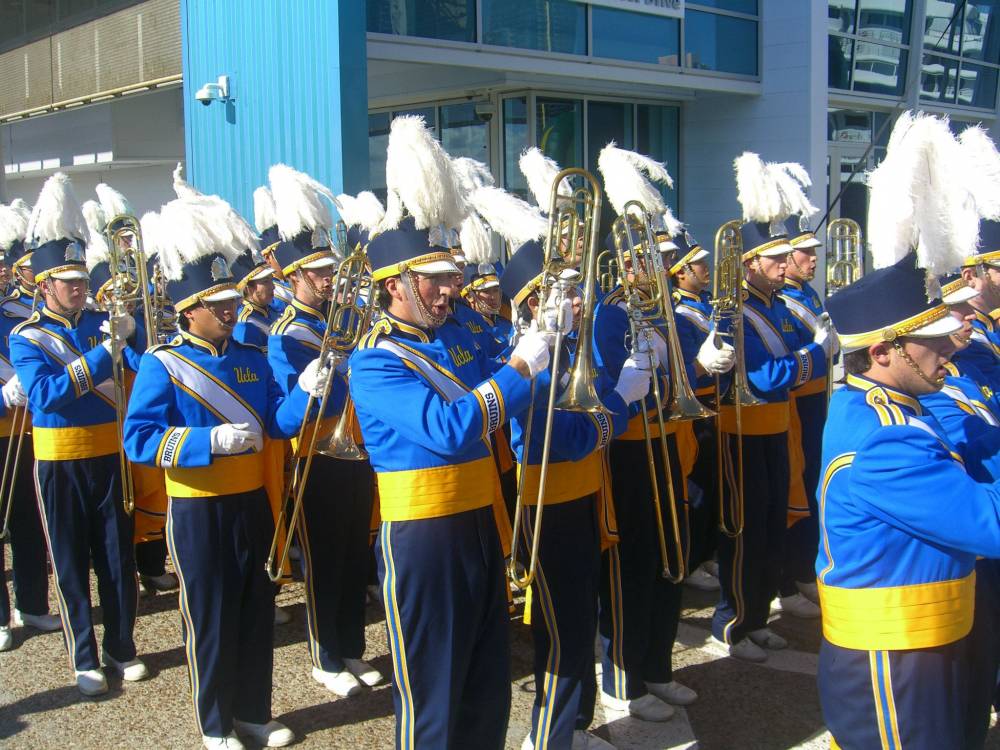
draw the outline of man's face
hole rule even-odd
[[[441,274],[427,275],[414,273],[414,290],[424,305],[435,317],[445,318],[450,310],[450,300],[461,282],[457,281],[457,275],[449,274]]]
[[[217,302],[203,302],[185,310],[183,314],[188,318],[191,333],[201,338],[211,341],[220,341],[231,334],[236,322],[237,314],[236,307],[238,302],[234,299]]]
[[[816,248],[795,248],[789,255],[789,262],[786,271],[787,276],[793,280],[806,281],[811,281],[815,276],[817,263]]]
[[[890,349],[891,362],[890,367],[894,379],[902,391],[913,396],[919,396],[939,391],[947,372],[944,367],[956,349],[955,344],[948,335],[934,338],[905,338],[901,345],[913,364],[908,363],[894,348]],[[915,365],[919,373],[914,370]]]
[[[962,329],[952,335],[953,342],[958,350],[964,349],[968,346],[971,339],[972,329],[972,322],[975,318],[975,309],[967,302],[961,303],[949,306],[949,314],[962,324]]]
[[[15,270],[16,275],[20,278],[22,284],[29,290],[33,290],[35,287],[35,275],[33,269],[29,266],[21,263]]]
[[[1000,306],[1000,270],[996,269],[991,266],[979,266],[962,268],[962,276],[972,288],[979,292],[979,296],[974,307],[990,310]]]
[[[501,292],[498,286],[492,288],[476,290],[473,293],[476,303],[475,307],[479,312],[492,315],[497,313],[501,304]]]
[[[711,274],[707,261],[703,259],[685,264],[678,273],[679,280],[683,283],[685,288],[691,291],[699,292],[707,288],[711,283]]]
[[[89,279],[74,279],[68,280],[49,278],[42,282],[42,291],[45,296],[47,306],[55,312],[64,316],[76,314],[85,307],[89,285]]]
[[[454,273],[452,274],[446,274],[450,276],[450,297],[455,300],[461,300],[461,291],[464,285],[464,273]],[[463,268],[465,264],[461,263],[455,263]]]
[[[757,256],[746,263],[750,272],[748,277],[753,285],[763,290],[777,291],[783,287],[787,265],[787,254],[776,256]]]
[[[329,265],[319,268],[309,269],[301,268],[291,277],[296,298],[306,304],[317,307],[332,298],[334,266]]]
[[[256,281],[251,281],[246,285],[245,292],[246,299],[250,302],[260,307],[268,307],[273,300],[274,294],[274,283],[273,278],[269,277]]]

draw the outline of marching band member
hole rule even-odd
[[[345,460],[317,453],[313,459],[306,484],[297,536],[302,554],[312,678],[342,698],[360,693],[363,685],[377,686],[383,675],[362,660],[365,646],[365,609],[373,480],[369,462]],[[272,253],[294,293],[292,301],[272,327],[269,336],[268,359],[280,388],[286,393],[294,387],[300,374],[320,352],[328,318],[328,307],[337,292],[333,287],[337,263],[331,245],[332,218],[323,197],[334,200],[332,193],[309,176],[281,164],[270,168],[270,181],[281,240]],[[345,403],[346,385],[339,373],[334,379],[320,435],[330,435]],[[303,457],[310,445],[293,445]]]
[[[720,536],[718,552],[721,594],[712,622],[713,638],[725,645],[732,656],[756,663],[767,660],[765,649],[786,648],[787,641],[767,627],[770,605],[778,589],[786,521],[789,480],[788,445],[789,391],[825,374],[832,344],[830,327],[826,318],[817,328],[813,340],[801,345],[790,311],[778,293],[784,285],[788,254],[791,249],[782,221],[795,211],[813,211],[797,183],[786,191],[772,175],[778,165],[765,165],[756,154],[747,152],[734,162],[745,223],[740,228],[744,274],[743,332],[745,366],[751,389],[762,405],[742,408],[742,504],[735,474],[739,447],[734,407],[722,406],[719,422],[724,435],[722,459],[725,467],[724,500],[735,516],[743,518],[742,532],[734,537]]]
[[[8,499],[11,504],[9,532],[16,608],[12,613],[6,583],[5,564],[0,551],[0,652],[14,647],[11,624],[28,626],[47,632],[59,630],[61,625],[58,617],[49,614],[48,597],[48,574],[45,544],[30,468],[33,463],[29,436],[22,444],[22,454],[8,481],[15,482]],[[22,319],[0,311],[0,390],[2,394],[2,410],[0,414],[0,456],[7,457],[9,440],[18,438],[14,432],[20,426],[21,410],[26,407],[26,396],[10,361],[8,338],[12,330]],[[5,255],[22,253],[28,217],[10,206],[0,204],[0,250]],[[0,512],[0,526],[4,525],[4,517]],[[0,507],[7,502],[5,498],[0,501]]]
[[[811,619],[819,617],[814,568],[818,542],[818,512],[815,495],[819,480],[823,426],[826,421],[828,372],[792,389],[789,395],[789,459],[790,481],[784,557],[779,592],[779,604],[782,611],[797,617]],[[785,229],[791,249],[786,268],[784,288],[779,293],[801,334],[799,344],[804,346],[813,340],[823,312],[823,306],[819,296],[809,283],[816,276],[816,252],[822,245],[810,228],[807,217],[795,214],[785,219]]]
[[[228,262],[256,242],[249,227],[227,204],[178,199],[163,206],[159,215],[147,215],[142,222],[148,242],[156,246],[167,282],[167,291],[178,312],[181,331],[170,343],[153,348],[142,357],[125,425],[125,444],[131,460],[164,468],[169,499],[167,538],[180,581],[180,603],[196,721],[206,748],[243,748],[236,735],[243,734],[268,747],[285,746],[295,739],[290,729],[271,719],[271,677],[273,658],[273,590],[264,566],[274,526],[264,487],[265,471],[261,450],[265,434],[282,440],[295,433],[304,414],[308,391],[322,390],[329,376],[314,362],[286,397],[275,381],[266,358],[258,348],[232,341],[238,295]]]
[[[261,255],[272,268],[273,295],[269,304],[275,316],[279,315],[291,301],[293,295],[290,287],[286,281],[280,277],[280,269],[275,261],[271,260],[271,254],[280,240],[278,233],[273,196],[268,186],[260,186],[253,193],[255,227],[258,231]]]
[[[976,312],[971,342],[968,346],[956,354],[956,363],[970,362],[989,379],[990,388],[1000,391],[1000,333],[995,322],[990,316],[990,312],[1000,306],[1000,222],[987,219],[980,221],[980,244],[975,253],[966,259],[961,270],[962,277],[979,294],[970,301]]]
[[[389,191],[386,226],[368,244],[373,284],[383,316],[350,358],[350,389],[377,481],[382,523],[376,550],[395,676],[393,688],[397,747],[503,747],[510,705],[510,675],[504,555],[496,525],[506,519],[488,437],[513,414],[527,407],[530,396],[529,381],[548,365],[549,351],[545,338],[536,332],[523,336],[506,365],[496,368],[477,350],[469,332],[450,319],[450,296],[457,268],[447,248],[430,245],[427,227],[455,223],[462,208],[446,187],[455,183],[447,159],[420,117],[396,117],[391,128],[386,172]],[[432,206],[419,201],[428,194],[441,196]],[[423,172],[413,163],[433,164],[435,172]],[[400,220],[402,199],[412,216]]]
[[[501,288],[496,269],[492,263],[482,263],[474,267],[466,266],[461,294],[471,307],[483,317],[487,324],[487,330],[494,339],[504,345],[505,350],[514,334],[513,322],[501,315],[502,297]]]
[[[535,695],[531,729],[522,746],[523,750],[550,748],[611,748],[608,743],[586,732],[594,713],[595,698],[593,645],[597,630],[597,603],[602,545],[614,524],[606,524],[607,513],[614,513],[605,494],[604,450],[613,436],[627,429],[628,404],[644,397],[649,388],[650,372],[648,355],[636,355],[623,367],[618,383],[599,394],[610,415],[554,411],[550,462],[548,469],[537,566],[530,599],[530,620],[534,642]],[[539,466],[542,459],[545,423],[552,376],[546,369],[535,380],[531,442],[525,449],[526,414],[512,419],[513,444],[520,472],[527,472],[524,482],[524,513],[520,533],[524,539],[522,549],[531,550],[539,488]],[[500,281],[504,293],[511,298],[523,321],[540,321],[544,301],[539,299],[545,253],[539,241],[528,241],[511,257]],[[579,290],[574,287],[567,295],[564,330],[577,329],[582,308]],[[573,364],[569,344],[566,339],[558,378],[562,378]]]
[[[53,567],[66,645],[80,691],[87,696],[108,691],[91,620],[89,562],[93,560],[104,618],[103,663],[129,681],[144,679],[149,673],[136,654],[133,632],[136,614],[136,573],[133,549],[133,523],[123,507],[114,394],[110,378],[114,356],[123,356],[133,363],[135,354],[125,342],[134,335],[134,320],[126,314],[110,325],[108,314],[85,310],[88,279],[83,248],[87,227],[67,176],[59,172],[46,181],[32,214],[26,237],[37,244],[30,261],[45,305],[10,333],[11,360],[26,393],[33,418],[36,488]],[[114,331],[119,340],[102,339],[102,334]]]
[[[5,264],[9,266],[12,278],[9,294],[0,300],[0,313],[26,320],[41,301],[36,299],[36,287],[34,274],[31,267],[31,259],[32,251],[22,243],[9,246],[4,254]],[[30,213],[21,201],[20,208],[14,207],[19,201],[13,201],[11,206],[27,223],[30,217]]]
[[[266,352],[269,332],[272,324],[278,319],[280,313],[273,304],[275,297],[275,283],[273,277],[273,270],[265,259],[247,250],[235,259],[232,266],[236,287],[242,296],[242,304],[238,314],[238,320],[233,332],[233,338],[238,342],[257,346]]]

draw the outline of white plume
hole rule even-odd
[[[11,201],[10,206],[12,208],[24,216],[26,222],[30,218],[31,208],[22,198],[16,198]]]
[[[601,150],[598,159],[598,167],[604,180],[605,191],[612,206],[619,215],[623,213],[628,202],[637,200],[652,217],[664,217],[668,212],[663,196],[650,179],[672,186],[674,182],[667,172],[664,164],[634,152],[618,148],[615,143],[611,142]],[[671,216],[672,222],[679,232],[680,224]]]
[[[261,186],[256,188],[253,194],[254,222],[256,228],[258,232],[263,232],[267,229],[277,224],[275,204],[273,196],[270,190],[267,186]]]
[[[460,230],[460,242],[463,253],[469,263],[474,264],[492,262],[499,259],[494,253],[488,230],[481,217],[473,210],[462,223]]]
[[[88,227],[88,234],[86,246],[86,260],[88,271],[99,263],[109,260],[109,248],[103,231],[109,221],[100,203],[93,200],[87,200],[82,204],[81,209]]]
[[[182,162],[178,162],[173,173],[173,188],[178,198],[195,197],[203,195],[202,193],[191,186],[187,181],[183,179],[183,174],[184,168]]]
[[[966,128],[959,136],[959,145],[965,162],[966,184],[971,197],[975,202],[979,217],[993,220],[1000,220],[1000,155],[994,142],[983,128],[977,125]]]
[[[403,208],[413,217],[416,229],[425,229],[440,225],[449,228],[458,228],[468,211],[464,200],[458,189],[458,179],[451,159],[427,127],[423,118],[418,116],[398,116],[392,121],[387,148],[386,179],[388,197],[386,214],[381,224],[381,231],[396,228],[403,217]]]
[[[330,209],[330,203],[336,205],[336,199],[331,190],[307,174],[296,170],[284,164],[279,163],[272,166],[269,171],[269,177],[271,192],[274,198],[275,212],[279,234],[285,240],[290,240],[303,231],[321,228],[331,231],[334,223]]]
[[[213,253],[220,253],[230,263],[248,248],[256,249],[256,240],[250,227],[226,202],[211,203],[178,198],[164,205],[155,219],[148,214],[142,219],[142,228],[145,236],[147,232],[151,234],[150,242],[156,249],[166,279],[177,280],[183,277],[183,266]]]
[[[766,167],[770,176],[775,182],[789,210],[789,215],[801,215],[808,218],[819,210],[809,200],[805,192],[812,184],[811,180],[807,172],[800,164],[793,162],[785,162],[783,163],[768,163]]]
[[[103,232],[107,224],[107,217],[99,202],[92,200],[87,200],[81,205],[81,209],[88,227],[91,232]]]
[[[384,208],[376,195],[369,191],[362,191],[355,197],[355,210],[357,214],[357,225],[371,233],[375,231],[383,220],[386,212]]]
[[[73,238],[84,240],[88,237],[88,229],[69,177],[65,173],[57,172],[47,179],[42,188],[31,213],[25,237],[30,241],[41,243],[55,240]]]
[[[756,153],[745,152],[734,161],[738,193],[738,200],[742,207],[744,221],[761,222],[782,221],[792,213],[783,198],[782,193],[774,179],[775,172],[769,169]]]
[[[28,222],[28,217],[12,205],[6,205],[0,204],[0,248],[9,249],[15,241],[24,240]]]
[[[516,196],[496,187],[482,187],[471,194],[470,201],[475,210],[489,225],[491,229],[499,234],[508,244],[511,249],[515,250],[529,240],[539,239],[546,233],[548,222],[539,208],[533,206]],[[463,236],[463,249],[465,245]]]
[[[458,179],[459,189],[464,197],[481,187],[495,185],[495,180],[487,165],[477,160],[467,157],[452,158],[452,165]]]
[[[119,215],[132,215],[133,212],[130,204],[123,194],[105,183],[100,183],[94,188],[102,209],[108,221]]]
[[[143,248],[147,261],[157,256],[159,252],[160,218],[159,213],[150,211],[143,215],[140,220],[140,227],[143,237]]]
[[[561,169],[557,162],[546,156],[536,147],[532,147],[523,151],[519,159],[519,167],[527,181],[529,190],[535,199],[536,203],[544,212],[548,212],[550,208],[552,184]],[[572,196],[572,187],[565,177],[560,183],[558,191],[559,195]]]

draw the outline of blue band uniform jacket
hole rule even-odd
[[[232,335],[233,339],[241,343],[250,344],[262,348],[266,353],[268,342],[268,337],[271,327],[280,317],[281,312],[273,306],[262,307],[248,301],[244,301],[238,313],[238,319]]]

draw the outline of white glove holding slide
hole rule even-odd
[[[819,322],[814,335],[814,343],[822,347],[824,352],[828,357],[832,354],[835,342],[832,333],[832,324],[827,313],[823,313],[819,318]]]
[[[251,449],[255,452],[259,452],[263,446],[262,434],[250,429],[249,423],[234,424],[230,423],[225,423],[212,428],[210,435],[211,451],[213,455],[235,455]]]
[[[573,327],[573,305],[571,299],[565,298],[557,305],[556,300],[558,291],[553,289],[542,311],[542,318],[545,323],[544,329],[550,333],[560,332],[564,335],[570,334]]]
[[[511,359],[518,358],[525,362],[529,370],[530,378],[536,377],[540,372],[548,367],[550,358],[548,335],[538,332],[537,322],[533,321],[529,329],[520,338],[511,355]]]
[[[836,356],[840,349],[839,338],[836,329],[832,320],[827,312],[823,312],[819,317],[821,322],[825,324],[828,330],[829,339],[831,342],[830,356]]]
[[[626,404],[638,401],[646,396],[650,389],[652,369],[649,355],[641,352],[631,355],[624,363],[614,390],[618,393]]]
[[[2,386],[2,395],[4,404],[7,409],[24,406],[27,402],[26,395],[21,385],[16,372],[11,379]]]
[[[695,359],[707,373],[713,375],[721,375],[731,370],[735,362],[735,351],[732,345],[723,342],[721,347],[717,347],[715,333],[708,336],[701,346]]]
[[[316,399],[322,399],[328,387],[333,371],[328,358],[326,365],[321,364],[320,359],[316,358],[308,364],[298,378],[298,385],[302,390]]]
[[[134,334],[136,326],[134,318],[129,314],[114,317],[114,339],[123,346],[124,346],[129,338]],[[111,339],[112,335],[112,322],[110,319],[102,322],[99,329],[103,334]]]

